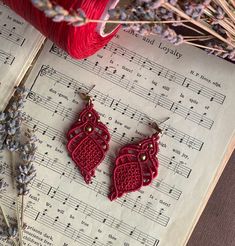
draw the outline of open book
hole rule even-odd
[[[5,107],[16,86],[23,79],[26,87],[30,89],[25,105],[25,112],[27,116],[26,127],[36,128],[39,140],[35,163],[37,170],[37,177],[32,184],[25,211],[26,230],[24,234],[24,240],[27,245],[47,245],[64,246],[68,245],[128,246],[180,246],[185,245],[204,207],[234,148],[235,140],[235,78],[234,65],[215,57],[207,56],[203,51],[187,46],[174,47],[155,37],[141,37],[122,31],[103,49],[93,56],[83,60],[74,60],[58,47],[49,41],[44,42],[44,38],[30,26],[4,6],[0,6],[1,19],[0,36],[0,68],[1,72],[0,96],[1,108]],[[85,184],[81,175],[68,155],[65,147],[67,130],[76,120],[78,114],[85,105],[77,92],[87,92],[94,84],[95,88],[91,91],[96,109],[101,114],[101,119],[108,127],[112,137],[108,154],[96,172],[96,176],[90,185]],[[160,122],[169,117],[169,120],[159,125],[163,131],[160,140],[159,164],[159,176],[149,186],[111,202],[107,197],[110,191],[112,171],[116,154],[121,147],[128,143],[138,141],[150,135],[155,131],[148,126],[153,121]],[[0,196],[0,201],[14,218],[14,195],[8,192]]]

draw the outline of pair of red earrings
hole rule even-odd
[[[91,179],[95,174],[95,169],[103,160],[109,148],[110,135],[107,128],[100,120],[99,114],[95,111],[94,106],[90,97],[86,95],[88,102],[86,106],[79,115],[78,121],[70,128],[67,134],[68,141],[67,146],[68,151],[76,165],[79,169],[86,183],[90,183]],[[152,136],[141,141],[137,144],[129,144],[120,149],[118,156],[116,159],[113,174],[113,182],[111,194],[109,196],[110,200],[114,200],[124,194],[138,190],[143,186],[149,185],[158,173],[158,160],[157,155],[159,148],[158,140],[161,130],[156,126],[156,132]]]

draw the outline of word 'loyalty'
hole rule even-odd
[[[180,59],[182,56],[183,55],[179,53],[177,49],[174,49],[174,50],[165,46],[164,46],[161,42],[158,47],[159,49],[163,50],[165,54],[169,54],[173,55],[177,57],[177,59]]]

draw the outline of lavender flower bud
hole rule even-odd
[[[11,139],[9,138],[7,138],[6,143],[6,147],[9,151],[14,152],[12,151],[17,151],[18,150],[20,146],[19,147],[19,142]]]
[[[0,122],[0,133],[4,132],[3,133],[6,131],[6,127],[5,124],[1,124]]]
[[[74,16],[68,15],[66,16],[64,16],[64,21],[68,22],[72,22],[71,23],[77,20],[76,19]]]
[[[9,128],[7,131],[8,135],[13,136],[11,135],[15,135],[16,132],[16,128],[12,127],[14,128]]]
[[[45,10],[44,12],[46,16],[50,18],[56,16],[56,12],[54,10],[48,9],[50,10]]]
[[[5,191],[7,184],[2,177],[1,179],[0,177],[0,193],[4,191]]]
[[[13,227],[8,228],[8,234],[10,238],[16,238],[18,233],[18,229],[17,226],[13,226]]]
[[[28,195],[30,190],[29,189],[27,186],[28,185],[23,185],[19,187],[18,188],[18,195],[23,195],[24,196]]]
[[[54,9],[57,13],[58,14],[63,15],[67,15],[68,13],[69,12],[65,11],[66,10],[62,7],[58,5],[56,5]]]
[[[64,16],[62,15],[58,15],[54,16],[52,20],[55,22],[60,22],[64,20]]]
[[[4,240],[4,241],[8,239],[9,238],[8,229],[9,228],[1,226],[0,229],[0,239]]]
[[[4,112],[0,112],[0,122],[3,121],[5,121],[6,117],[6,114]]]
[[[33,162],[35,160],[35,156],[33,154],[29,155],[31,154],[25,154],[27,155],[23,155],[22,159],[26,162]]]

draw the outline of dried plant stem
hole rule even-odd
[[[90,19],[86,19],[86,23],[102,23],[119,24],[166,24],[183,23],[187,23],[191,21],[187,20],[180,20],[176,21],[178,20],[170,21],[171,20],[167,21],[132,21],[124,20],[126,21],[116,20],[106,20]]]
[[[14,152],[10,152],[11,165],[12,169],[12,177],[11,175],[12,179],[12,186],[15,191],[16,189],[16,184],[15,179],[16,175],[15,160]]]
[[[216,11],[212,6],[208,6],[207,9],[204,10],[204,13],[208,16],[213,19],[214,17],[213,13],[214,15],[216,12]],[[231,19],[224,17],[223,19],[219,20],[217,20],[220,25],[222,25],[223,21],[224,22],[227,24],[233,29],[235,28],[234,25],[235,24],[231,22]]]
[[[166,9],[174,11],[176,13],[183,18],[190,21],[193,24],[204,30],[212,35],[213,35],[220,40],[229,45],[233,47],[235,47],[235,44],[232,43],[228,40],[219,35],[219,34],[211,29],[202,22],[195,20],[189,16],[179,9],[168,3],[164,3],[163,5]]]
[[[19,237],[19,245],[21,246],[21,245],[23,246],[23,236],[21,222],[20,214],[19,203],[19,198],[17,195],[16,202],[16,214],[17,222]],[[12,179],[13,184],[13,188],[15,191],[16,187],[16,183],[15,180],[16,174],[14,152],[10,152],[11,161],[12,171],[12,175],[13,181]]]
[[[198,30],[197,29],[187,25],[183,24],[180,25],[190,30],[194,31],[199,34],[204,35],[206,35],[204,33]]]
[[[235,9],[235,1],[233,0],[229,0],[229,1],[233,6]]]
[[[194,35],[190,35],[192,36],[184,36],[184,38],[193,38],[202,39],[206,38],[209,39],[214,37],[210,35],[206,36],[204,36],[198,35],[200,36]]]
[[[198,44],[192,43],[188,41],[184,41],[184,43],[194,46],[199,47],[205,49],[216,51],[223,52],[227,52],[224,50],[218,49],[206,46]]]
[[[233,23],[229,20],[231,19],[225,18],[224,21],[226,24],[230,26],[230,29],[231,27],[234,31],[235,29],[234,23]]]
[[[218,21],[219,24],[229,32],[227,33],[232,33],[230,34],[235,35],[235,30],[229,25],[224,21]]]
[[[202,32],[194,28],[184,24],[182,23],[188,23],[191,21],[187,20],[176,20],[170,21],[172,20],[164,21],[132,21],[124,20],[126,21],[116,20],[104,20],[90,19],[86,19],[86,23],[97,23],[114,24],[173,24],[178,23],[185,27],[198,33],[204,35]]]
[[[231,11],[226,2],[227,1],[221,0],[216,0],[216,1],[223,9],[227,14],[233,21],[235,24],[235,14]]]
[[[230,33],[232,33],[234,36],[235,34],[234,24],[229,21],[229,20],[225,18],[221,20],[217,20],[218,24],[221,26]],[[213,14],[207,10],[204,10],[204,13],[211,18],[213,18]]]
[[[1,209],[4,220],[8,228],[9,230],[10,228],[10,224],[7,217],[4,209],[3,208],[2,204],[0,202],[0,209]],[[14,244],[15,245],[17,246],[17,243],[15,239],[14,238],[10,238]]]
[[[183,43],[187,42],[191,41],[189,42],[196,41],[204,41],[211,40],[211,38],[199,38],[201,39],[195,38],[184,38],[184,39]]]
[[[19,239],[19,245],[22,246],[23,246],[23,235],[20,216],[20,211],[19,206],[20,208],[19,203],[19,196],[17,196],[16,201],[16,211],[17,223],[18,227]]]
[[[24,225],[24,197],[26,196],[22,195],[21,196],[21,226],[23,229]]]
[[[10,228],[10,224],[8,220],[4,209],[3,208],[2,204],[0,202],[0,206],[4,220],[8,228]]]

